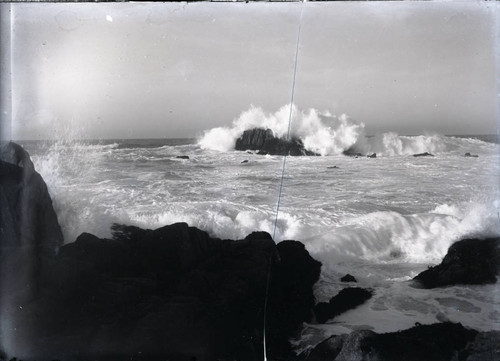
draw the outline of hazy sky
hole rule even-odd
[[[2,13],[11,9],[12,139],[33,139],[58,137],[69,129],[80,138],[193,137],[212,127],[228,125],[252,104],[272,113],[290,102],[297,36],[301,25],[294,103],[301,109],[314,108],[336,114],[347,113],[352,119],[365,123],[367,134],[393,130],[403,134],[434,132],[449,134],[496,133],[498,128],[495,46],[498,32],[495,21],[500,6],[491,2],[320,2],[316,3],[136,3],[74,3],[16,4],[2,5]]]

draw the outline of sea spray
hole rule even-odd
[[[306,111],[301,111],[293,104],[290,136],[301,138],[306,149],[322,155],[340,154],[344,150],[354,145],[363,135],[364,124],[358,124],[349,119],[345,114],[337,117],[328,112],[320,112],[314,109],[310,109]],[[229,151],[234,149],[236,139],[242,135],[245,130],[256,128],[268,129],[272,130],[274,136],[280,138],[287,135],[290,110],[290,105],[286,105],[273,113],[267,113],[261,108],[252,105],[248,110],[243,112],[238,118],[233,121],[231,127],[220,127],[205,131],[198,143],[202,149],[208,149],[222,151]]]
[[[424,153],[462,152],[462,154],[479,145],[484,146],[484,142],[476,139],[451,137],[438,134],[429,134],[413,136],[400,135],[394,132],[388,132],[366,137],[365,132],[365,123],[355,121],[344,114],[336,116],[327,111],[322,112],[315,109],[301,110],[293,104],[290,135],[301,139],[306,150],[322,155],[338,155],[345,152],[355,154],[360,153],[364,155],[375,153],[382,156],[392,156],[409,155]],[[290,105],[283,106],[274,113],[265,111],[260,107],[252,105],[249,109],[241,113],[239,117],[233,120],[231,126],[218,127],[205,131],[197,142],[202,149],[223,152],[234,150],[236,139],[240,137],[244,131],[255,128],[270,129],[275,137],[283,137],[287,134],[290,109]]]

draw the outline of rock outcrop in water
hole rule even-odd
[[[430,153],[426,152],[422,153],[414,154],[413,157],[434,157],[434,155]]]
[[[445,323],[429,325],[420,325],[407,330],[392,333],[378,334],[372,331],[354,331],[348,335],[332,336],[315,347],[305,360],[308,361],[374,360],[383,361],[424,361],[436,360],[443,361],[462,360],[466,361],[481,360],[498,360],[498,353],[493,354],[493,350],[499,346],[494,346],[500,339],[498,334],[485,332],[481,333],[465,328],[459,324]],[[487,358],[477,358],[484,356]]]
[[[314,307],[317,323],[325,323],[327,320],[339,315],[362,304],[372,297],[372,291],[356,287],[349,287],[344,289],[343,289],[335,296],[330,299],[328,303],[324,302],[319,303]]]
[[[482,284],[495,283],[500,269],[500,238],[491,238],[489,239],[467,239],[456,242],[450,247],[441,264],[422,272],[414,278],[421,287],[428,288],[442,287],[459,284]]]
[[[236,140],[235,149],[243,151],[250,150],[257,150],[259,154],[282,155],[300,156],[307,155],[318,155],[305,149],[302,141],[297,138],[292,138],[289,140],[282,138],[275,137],[271,129],[253,128],[255,129],[245,130],[241,136]]]
[[[470,152],[466,152],[468,153],[465,153],[464,157],[469,157],[478,158],[478,155],[476,154],[471,154]]]

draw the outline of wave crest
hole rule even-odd
[[[338,117],[328,112],[320,112],[314,109],[302,111],[292,104],[290,127],[290,136],[300,138],[307,150],[323,155],[341,154],[343,150],[347,149],[355,144],[364,134],[364,124],[352,122],[345,113]],[[243,112],[238,118],[234,120],[231,127],[219,127],[205,131],[198,143],[202,149],[207,149],[219,151],[229,151],[234,149],[236,139],[242,135],[245,130],[256,128],[270,129],[275,137],[284,137],[288,135],[290,112],[290,105],[286,105],[273,113],[267,113],[261,108],[252,105],[248,110]]]
[[[198,141],[198,145],[203,149],[224,152],[234,150],[236,141],[246,130],[257,128],[270,129],[275,137],[286,137],[288,133],[291,105],[290,137],[296,137],[302,140],[305,149],[314,153],[322,155],[337,155],[345,152],[354,154],[359,153],[364,155],[375,153],[384,156],[410,155],[427,152],[432,153],[453,152],[470,152],[472,147],[485,146],[485,142],[475,139],[461,138],[432,134],[413,136],[405,136],[392,132],[388,132],[369,137],[365,136],[365,123],[354,121],[344,114],[337,116],[333,115],[328,111],[321,112],[315,109],[301,110],[294,105],[287,104],[273,113],[267,113],[262,108],[251,105],[249,109],[241,113],[239,117],[233,120],[231,126],[213,128],[205,131]]]

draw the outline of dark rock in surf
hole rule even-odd
[[[327,167],[327,169],[339,169],[339,167],[337,166],[331,166]]]
[[[266,341],[268,345],[269,354],[276,359],[290,360],[295,357],[291,350],[289,339],[296,336],[303,322],[308,322],[312,319],[315,300],[312,288],[319,278],[321,270],[321,263],[311,257],[303,244],[296,241],[283,241],[277,245],[280,261],[273,267],[268,300],[267,325]]]
[[[371,155],[367,155],[367,158],[376,158],[377,157],[376,153],[372,153]]]
[[[176,156],[176,159],[186,159],[186,160],[190,159],[190,157],[185,155],[179,155],[181,156]]]
[[[293,156],[316,155],[316,154],[305,149],[302,141],[298,138],[285,139],[276,137],[270,129],[254,128],[255,129],[245,130],[241,136],[236,140],[235,149],[244,151],[247,150],[254,150],[258,151],[257,154],[263,155],[267,154],[274,155],[289,155]]]
[[[324,323],[329,319],[333,318],[349,310],[357,307],[365,302],[372,297],[372,291],[366,289],[354,287],[353,288],[349,287],[342,290],[335,296],[331,298],[328,303],[324,302],[319,303],[315,306],[314,310],[316,317],[317,323]]]
[[[354,331],[348,335],[332,336],[315,347],[305,360],[310,361],[337,360],[372,360],[389,361],[456,360],[480,360],[472,357],[480,353],[471,354],[470,343],[475,341],[479,333],[475,330],[467,329],[460,324],[448,323],[421,325],[403,331],[381,334],[366,330]]]
[[[247,160],[243,160],[241,163],[242,164],[250,162]]]
[[[478,158],[478,155],[474,155],[468,152],[466,153],[465,153],[464,157],[469,157]]]
[[[422,153],[420,153],[412,155],[415,157],[428,157],[426,156],[434,157],[434,155],[430,153],[426,152]]]
[[[414,280],[418,281],[417,285],[427,288],[441,287],[459,284],[484,284],[495,283],[500,269],[500,238],[491,238],[489,239],[467,239],[459,241],[451,245],[441,264],[430,268],[416,276]]]
[[[344,275],[346,276],[341,277],[340,281],[343,282],[357,282],[356,278],[353,276],[349,274]]]
[[[358,152],[353,148],[348,148],[341,153],[346,156],[354,157],[359,158],[357,157],[362,157],[363,155],[362,153]]]

